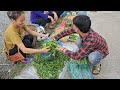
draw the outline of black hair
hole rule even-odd
[[[25,13],[22,11],[8,11],[7,14],[9,18],[15,20],[20,16],[21,16],[21,14]]]
[[[90,30],[91,24],[91,22],[90,17],[89,17],[85,15],[79,15],[73,18],[73,24],[78,27],[81,32],[86,33]]]

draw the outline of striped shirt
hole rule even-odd
[[[97,50],[97,51],[102,52],[100,53],[104,56],[102,57],[106,57],[109,53],[107,44],[105,39],[102,37],[96,32],[91,29],[90,30],[90,31],[83,36],[85,37],[80,37],[82,41],[82,45],[77,52],[73,52],[68,50],[67,49],[65,53],[64,51],[64,54],[70,57],[78,60],[84,58],[82,57],[87,57],[90,53]],[[71,28],[68,29],[62,32],[56,36],[55,37],[56,40],[58,40],[63,37],[74,33],[76,32]]]

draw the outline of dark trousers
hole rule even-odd
[[[37,22],[31,22],[37,24],[38,24],[42,26],[45,26],[46,24],[51,22],[51,19],[48,18],[47,20],[44,18],[39,18]],[[54,11],[57,13],[58,19],[60,16],[64,11]],[[47,14],[53,17],[54,20],[54,15],[52,14]]]
[[[25,35],[24,39],[22,41],[25,46],[25,47],[30,48],[32,48],[33,38],[33,37],[30,33],[29,35]],[[13,55],[17,53],[18,52],[18,48],[16,44],[15,47],[13,49],[9,50],[9,55]],[[26,58],[26,54],[24,53],[20,50],[19,50],[24,57]]]

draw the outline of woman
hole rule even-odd
[[[31,11],[30,21],[35,24],[40,24],[38,25],[45,26],[48,22],[49,24],[49,28],[52,28],[52,26],[58,19],[63,12],[64,11],[47,11],[49,12],[45,11]]]
[[[40,49],[32,49],[33,38],[33,34],[35,36],[41,36],[47,38],[47,36],[43,34],[38,33],[28,28],[25,24],[25,15],[23,11],[8,11],[7,14],[11,21],[5,32],[4,37],[4,42],[5,42],[4,46],[4,50],[7,54],[11,56],[11,55],[15,55],[18,51],[18,47],[20,50],[19,49],[20,53],[26,58],[23,60],[20,60],[24,62],[25,61],[27,61],[26,54],[39,53],[39,52],[42,53],[42,52],[45,53],[49,51],[48,47]],[[27,35],[25,35],[25,31],[26,32],[30,33]]]

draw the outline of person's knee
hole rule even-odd
[[[42,26],[45,26],[47,24],[47,20],[43,18],[40,18],[39,21],[41,23],[38,23]]]
[[[95,63],[97,56],[93,55],[89,55],[88,57],[89,61],[93,64],[95,64]]]
[[[26,39],[25,40],[24,38],[23,43],[25,46],[25,47],[30,48],[31,48],[32,44],[30,40]]]
[[[94,65],[96,65],[100,63],[100,62],[103,58],[103,57],[99,52],[95,51],[95,52],[90,53],[88,56],[89,61]]]
[[[40,26],[45,26],[47,24],[47,20],[43,18],[39,18],[36,22],[32,22],[32,23],[37,24]]]
[[[32,43],[34,38],[33,35],[29,34],[30,35],[26,35],[23,40],[27,40],[26,39],[30,41]]]

